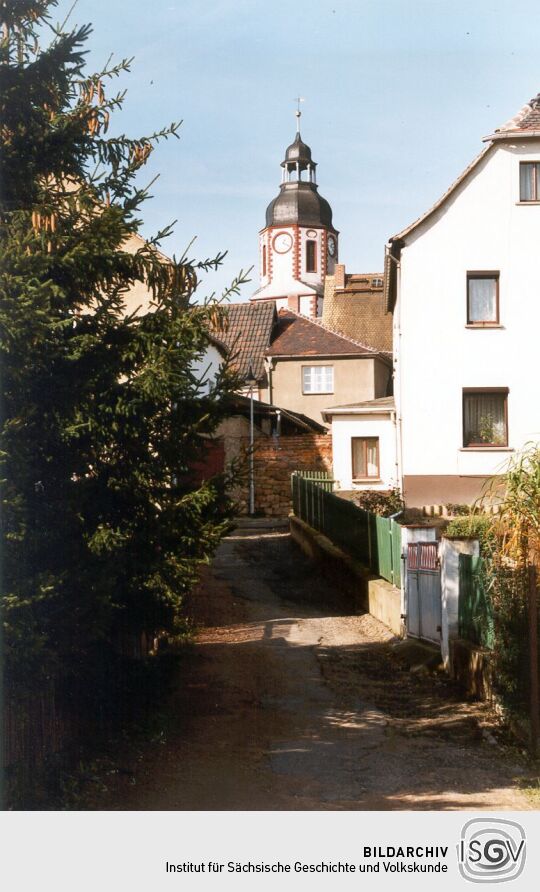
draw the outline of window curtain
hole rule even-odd
[[[468,283],[469,295],[469,322],[497,322],[497,302],[496,298],[497,284],[497,280],[493,277],[489,278],[470,278]]]
[[[333,393],[333,366],[313,366],[313,367],[303,367],[303,390],[307,393]]]
[[[505,404],[506,398],[505,394],[499,393],[487,394],[464,394],[464,445],[506,445],[507,440]]]
[[[371,477],[371,478],[378,477],[379,471],[378,438],[352,438],[352,454],[353,478],[357,479]]]
[[[520,201],[534,201],[540,199],[539,191],[540,163],[528,162],[522,162],[520,165]]]
[[[378,476],[378,439],[368,439],[366,442],[366,450],[367,472],[367,477],[374,477]]]

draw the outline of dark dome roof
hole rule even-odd
[[[296,224],[310,226],[322,225],[328,227],[332,227],[332,211],[328,202],[318,194],[317,186],[313,183],[303,182],[297,182],[283,183],[280,188],[280,193],[268,206],[266,212],[266,226]]]
[[[303,162],[312,162],[311,149],[302,140],[299,132],[297,132],[295,140],[287,149],[285,155],[285,163],[296,162],[298,161]]]

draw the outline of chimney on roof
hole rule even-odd
[[[345,264],[336,264],[334,273],[335,285],[335,289],[341,289],[345,287]]]

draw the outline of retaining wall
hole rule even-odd
[[[311,434],[307,433],[303,435],[274,437],[259,437],[256,442],[254,455],[255,511],[268,516],[276,516],[287,517],[291,509],[291,473],[296,470],[332,471],[332,438],[330,434]],[[242,494],[243,506],[247,504],[247,479],[245,479]],[[241,447],[245,455],[249,447],[249,438],[244,438]]]
[[[292,539],[299,545],[303,552],[318,563],[322,573],[334,583],[341,596],[355,613],[368,612],[383,623],[396,635],[402,636],[401,603],[401,591],[379,577],[374,577],[367,568],[332,543],[327,537],[311,528],[308,524],[293,515],[289,518]]]

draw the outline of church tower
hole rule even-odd
[[[338,257],[338,233],[332,223],[332,211],[328,202],[319,194],[316,179],[316,163],[312,160],[311,149],[302,141],[299,128],[300,114],[297,110],[297,132],[294,142],[287,148],[282,166],[282,180],[279,194],[267,207],[265,228],[260,231],[260,288],[253,294],[252,301],[275,300],[277,309],[290,308],[308,317],[322,316],[324,276],[333,274]]]

